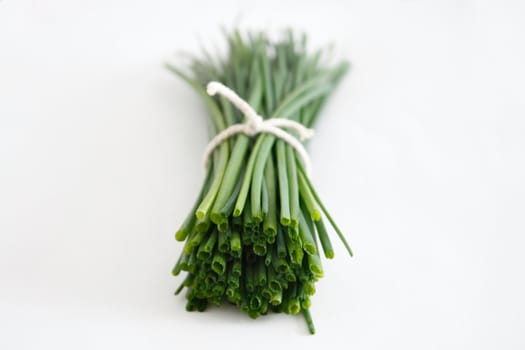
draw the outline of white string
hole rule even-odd
[[[246,118],[246,122],[232,125],[221,131],[211,139],[206,148],[203,157],[204,166],[207,168],[210,157],[216,147],[229,138],[237,134],[241,133],[249,136],[253,136],[259,133],[269,133],[281,139],[291,145],[298,153],[301,158],[306,170],[309,175],[311,171],[311,164],[309,156],[306,150],[300,141],[282,128],[287,128],[292,129],[297,132],[301,141],[313,136],[315,130],[307,128],[302,124],[293,120],[280,118],[275,118],[265,119],[256,112],[246,101],[241,98],[231,89],[219,82],[213,81],[207,84],[207,93],[211,96],[218,94],[223,96],[227,99],[243,113]]]

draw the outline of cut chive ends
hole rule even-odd
[[[316,333],[309,309],[315,290],[315,282],[324,276],[321,255],[333,260],[334,250],[325,223],[326,219],[352,257],[352,251],[341,231],[321,201],[294,148],[274,135],[262,133],[252,137],[240,134],[231,137],[216,148],[209,160],[205,180],[195,203],[174,238],[185,245],[171,273],[177,276],[185,271],[185,278],[174,294],[185,293],[187,311],[204,311],[208,305],[234,304],[243,312],[255,319],[272,311],[295,315],[301,313],[311,334]],[[169,64],[168,69],[184,80],[201,96],[209,113],[212,132],[218,133],[230,126],[244,121],[244,117],[232,104],[222,97],[211,97],[205,92],[208,81],[218,81],[229,87],[252,106],[257,113],[268,118],[288,118],[311,128],[318,118],[322,107],[349,67],[346,62],[331,65],[319,57],[323,52],[313,53],[307,50],[305,36],[298,36],[289,30],[282,40],[273,41],[261,32],[243,34],[238,31],[227,33],[228,55],[222,58],[214,58],[207,54],[193,58],[187,71]]]

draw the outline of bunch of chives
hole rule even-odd
[[[315,282],[323,276],[320,253],[331,259],[334,254],[324,221],[328,220],[350,254],[352,253],[343,235],[322,203],[294,149],[286,143],[269,134],[259,134],[254,137],[238,134],[224,142],[213,152],[201,191],[191,211],[176,234],[176,240],[185,242],[183,250],[173,270],[174,276],[186,270],[186,277],[176,294],[186,288],[187,311],[204,311],[209,304],[218,306],[225,302],[233,303],[254,319],[271,311],[292,314],[303,313],[310,332],[315,333],[310,311],[310,298],[315,292]],[[310,127],[315,123],[326,100],[348,69],[348,63],[325,64],[322,50],[309,53],[305,34],[298,36],[289,30],[281,40],[271,40],[262,32],[242,34],[238,31],[226,34],[228,49],[227,57],[220,59],[205,53],[201,58],[193,57],[190,66],[183,70],[168,64],[169,69],[189,84],[203,99],[208,109],[213,133],[218,133],[231,125],[243,122],[243,116],[225,98],[208,96],[204,88],[209,81],[219,81],[233,89],[260,114],[268,118],[289,118]]]

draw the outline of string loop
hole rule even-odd
[[[300,156],[308,175],[311,171],[311,164],[308,153],[300,141],[303,141],[313,136],[315,130],[307,128],[302,124],[294,120],[279,118],[275,118],[265,119],[261,116],[244,100],[236,94],[233,90],[219,82],[213,81],[207,84],[207,93],[211,96],[218,94],[224,97],[232,103],[237,109],[243,113],[246,119],[245,123],[234,124],[221,131],[211,139],[206,148],[203,157],[204,166],[207,167],[210,157],[213,152],[222,142],[235,135],[241,133],[250,136],[254,136],[260,133],[269,133],[286,142],[292,146]],[[292,129],[298,134],[299,140],[291,134],[282,128]]]

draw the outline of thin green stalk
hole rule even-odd
[[[277,163],[279,191],[280,197],[280,223],[285,226],[289,225],[291,221],[290,209],[289,192],[288,176],[286,164],[286,150],[285,146],[284,141],[278,140],[276,144]]]
[[[308,266],[310,271],[311,272],[318,278],[323,277],[324,273],[322,267],[321,261],[319,256],[316,252],[316,254],[306,254]]]
[[[352,251],[346,239],[326,208],[325,207],[320,199],[311,182],[306,175],[303,168],[299,165],[299,172],[303,174],[305,178],[307,184],[313,196],[328,220],[336,232],[346,249],[350,256],[354,256],[353,255]]]
[[[216,169],[215,175],[209,190],[196,211],[196,215],[198,219],[202,219],[206,217],[217,195],[228,163],[229,153],[229,147],[227,143],[222,143],[218,149],[218,162]]]
[[[263,216],[263,219],[266,218],[268,212],[269,202],[268,196],[269,198],[268,190],[265,179],[263,179],[261,193],[261,208]]]
[[[245,177],[244,177],[240,192],[235,205],[233,213],[233,216],[236,217],[240,216],[245,206],[250,186],[256,158],[261,146],[261,142],[259,142],[260,138],[258,140],[253,148],[246,167]]]
[[[299,231],[302,242],[303,249],[309,254],[316,254],[317,252],[316,245],[311,231],[307,224],[306,220],[302,211],[301,210],[299,217]]]
[[[226,232],[221,232],[218,236],[218,250],[223,253],[228,253],[230,250],[231,235],[231,231],[227,230]]]
[[[260,223],[263,219],[262,204],[262,186],[263,180],[264,170],[266,163],[267,158],[270,153],[272,146],[272,144],[268,142],[263,142],[257,156],[252,176],[251,187],[250,189],[252,214],[254,219],[256,223]]]
[[[315,221],[320,220],[321,214],[317,206],[309,188],[306,182],[304,174],[300,172],[297,174],[299,175],[298,179],[299,183],[299,191],[303,202],[311,218]]]
[[[293,148],[287,145],[286,148],[286,159],[288,178],[289,192],[290,204],[291,220],[290,225],[294,228],[298,228],[300,207],[299,206],[299,187],[297,177],[297,171],[294,152]]]
[[[286,245],[284,234],[281,226],[278,227],[276,244],[277,250],[277,254],[279,258],[286,258],[287,254]]]
[[[238,181],[242,168],[244,157],[248,149],[250,142],[250,138],[244,135],[239,135],[234,146],[225,171],[224,180],[221,185],[211,213],[211,220],[217,224],[223,221],[229,214],[228,212],[224,212],[225,207],[227,207],[227,202],[231,196]]]
[[[205,244],[200,245],[199,249],[197,253],[197,258],[202,261],[206,261],[210,259],[212,255],[212,252],[214,248],[217,241],[217,231],[213,231],[209,236],[205,243]]]
[[[302,311],[306,321],[310,334],[315,334],[315,328],[312,317],[310,313],[309,309],[303,309]]]
[[[329,237],[327,233],[326,228],[322,219],[321,220],[315,221],[314,224],[315,224],[317,233],[326,258],[331,259],[334,257],[334,253],[332,245]]]
[[[278,205],[277,192],[276,177],[273,156],[269,156],[265,169],[265,176],[264,178],[266,186],[268,197],[268,210],[265,216],[263,227],[263,234],[267,237],[274,237],[277,233],[277,209]]]
[[[231,252],[234,257],[240,257],[241,255],[241,241],[240,234],[237,230],[232,232],[232,237],[230,242],[230,246]]]
[[[210,181],[212,177],[212,168],[207,173],[206,177],[203,184],[202,188],[196,201],[192,209],[187,217],[184,222],[176,233],[175,237],[177,241],[183,241],[187,238],[189,234],[193,229],[197,220],[194,214],[198,206],[205,194],[209,187]]]

